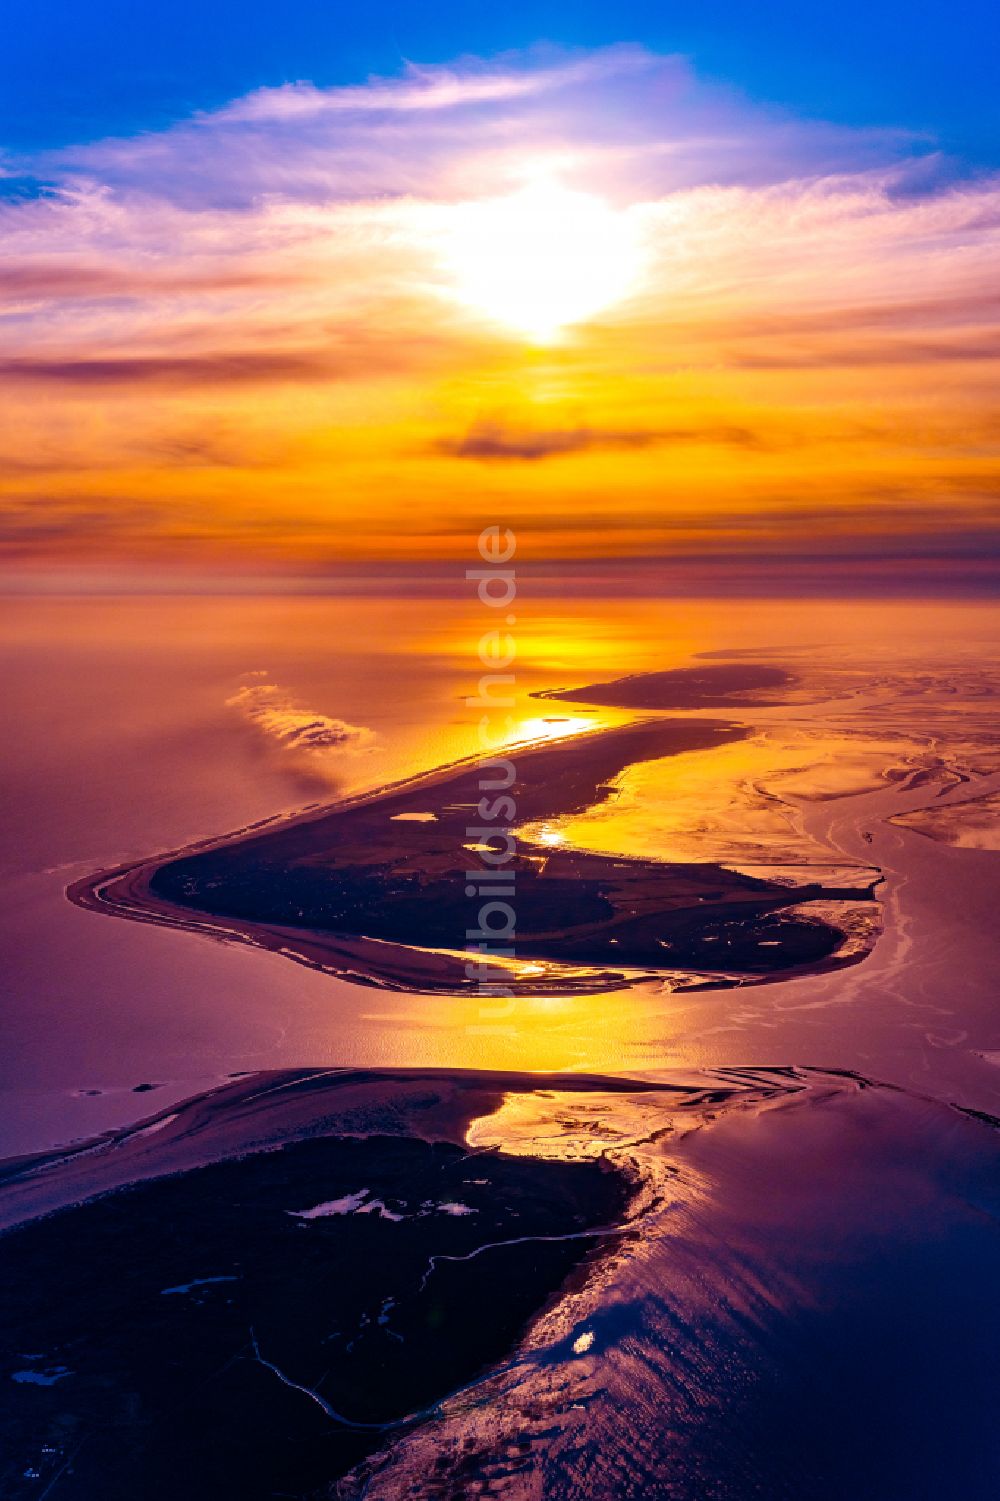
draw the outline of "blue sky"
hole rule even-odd
[[[854,125],[896,126],[929,134],[935,144],[975,165],[997,165],[1000,153],[994,68],[1000,29],[996,7],[983,1],[853,0],[834,6],[791,0],[672,0],[502,0],[372,0],[359,5],[338,0],[141,0],[6,0],[0,54],[0,145],[14,152],[160,127],[197,109],[213,108],[258,86],[307,79],[323,85],[398,73],[402,59],[438,63],[466,53],[488,56],[546,39],[563,47],[591,48],[617,42],[637,42],[657,52],[688,54],[700,76],[736,85],[754,99],[806,116]]]

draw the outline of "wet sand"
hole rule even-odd
[[[273,1150],[322,1134],[359,1137],[405,1135],[430,1143],[464,1144],[471,1120],[497,1109],[508,1091],[554,1088],[587,1092],[595,1087],[595,1076],[475,1070],[351,1069],[301,1069],[251,1073],[150,1115],[138,1123],[71,1146],[0,1161],[0,1229],[6,1229],[150,1178],[187,1172],[248,1153]],[[698,1092],[702,1086],[694,1074],[690,1083],[599,1079],[601,1088],[675,1093]]]
[[[274,1071],[239,1079],[119,1133],[0,1168],[0,1223],[21,1227],[1,1240],[25,1322],[10,1324],[5,1410],[19,1446],[5,1482],[18,1501],[35,1467],[58,1497],[189,1494],[298,1494],[341,1498],[502,1494],[514,1501],[663,1496],[675,1501],[845,1501],[937,1501],[942,1494],[992,1501],[1000,1482],[993,1404],[1000,1375],[996,1071],[987,1054],[995,1029],[994,860],[988,851],[939,844],[894,821],[932,805],[943,828],[964,800],[996,794],[984,738],[954,756],[923,708],[876,691],[843,704],[853,727],[891,708],[902,753],[847,794],[793,781],[781,794],[811,839],[847,868],[882,867],[887,928],[874,953],[848,971],[816,965],[742,977],[738,1002],[720,972],[622,976],[666,997],[641,1078],[403,1069]],[[531,817],[542,818],[550,773],[576,810],[609,798],[618,767],[664,752],[664,733],[707,732],[701,719],[651,721],[538,748]],[[384,794],[287,822],[330,836],[342,812],[358,808],[362,822],[399,794],[405,811],[444,813],[463,768],[449,767]],[[228,918],[210,920],[139,892],[133,918],[245,938]],[[663,1070],[673,1030],[713,1060],[705,1069]],[[162,861],[106,874],[107,891],[128,906],[130,871],[166,869]],[[757,728],[781,726],[781,701],[762,701],[747,717]],[[435,830],[432,822],[367,824],[377,838]],[[113,1300],[102,1328],[76,1311],[92,1295]],[[260,830],[202,847],[235,851],[269,836]],[[806,907],[836,927],[838,895]],[[100,881],[74,896],[107,911]],[[448,1198],[425,1185],[426,1172],[448,1182]],[[908,1087],[886,1087],[885,1069]]]
[[[876,748],[868,787],[888,793],[877,772],[909,754],[915,737],[937,739],[940,756],[996,718],[996,612],[924,601],[901,605],[602,599],[526,599],[515,723],[520,739],[627,714],[531,700],[534,690],[596,682],[685,663],[738,642],[741,660],[783,665],[800,679],[786,707],[685,711],[750,725],[752,736],[704,753],[682,754],[626,774],[606,813],[613,826],[640,794],[622,850],[760,867],[786,813],[822,829],[827,811],[858,861],[886,870],[872,916],[905,879],[902,906],[915,966],[890,976],[881,961],[895,945],[894,919],[868,960],[846,971],[732,989],[676,990],[670,971],[616,994],[525,995],[509,1038],[469,1036],[478,997],[365,987],[250,946],[159,923],[115,922],[65,901],[66,884],[284,811],[454,761],[474,747],[475,728],[461,709],[479,617],[436,604],[423,610],[390,602],[187,601],[21,602],[5,611],[4,663],[14,722],[3,753],[12,800],[1,919],[6,925],[6,1047],[0,1065],[0,1151],[30,1150],[125,1123],[168,1096],[176,1101],[241,1068],[351,1063],[583,1069],[629,1072],[667,1062],[696,1065],[782,1057],[844,1064],[990,1106],[1000,1074],[978,1054],[1000,1049],[995,1010],[995,856],[885,829],[878,819],[907,805],[906,792],[854,803],[858,782],[839,777],[843,795],[823,808],[808,802],[828,733],[891,729],[896,741]],[[304,705],[373,729],[377,738],[362,756],[329,755],[327,783],[301,781],[302,759],[266,745],[227,703],[249,668],[265,668]],[[779,787],[760,821],[728,775],[713,782],[716,767],[770,786],[768,746],[785,744],[789,728],[804,775]],[[130,1093],[144,1079],[165,1082],[154,1102]],[[852,747],[841,738],[827,761],[839,769]],[[984,750],[963,766],[974,774],[992,765]]]
[[[930,839],[965,849],[1000,851],[1000,793],[995,792],[953,801],[942,806],[933,806],[895,815],[891,821],[897,826],[910,829]]]

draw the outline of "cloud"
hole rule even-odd
[[[596,111],[593,145],[601,144],[620,92],[640,87],[660,100],[693,78],[684,59],[660,56],[635,46],[616,46],[581,54],[545,47],[488,61],[469,56],[449,65],[406,65],[398,78],[372,78],[365,84],[321,88],[306,80],[255,90],[215,111],[201,112],[159,131],[68,145],[17,164],[18,173],[32,172],[43,182],[84,186],[99,183],[194,207],[251,207],[265,196],[311,202],[406,194],[449,196],[463,177],[484,191],[511,181],[509,154],[527,152],[543,138],[578,146],[579,125],[589,108]],[[701,114],[688,99],[688,114]]]
[[[114,385],[133,386],[137,383],[187,387],[208,384],[314,379],[332,376],[337,367],[313,352],[255,351],[235,351],[184,356],[149,356],[145,357],[0,360],[0,379],[18,382],[66,382],[84,385]]]
[[[575,55],[553,51],[404,69],[398,78],[325,89],[308,82],[261,90],[160,131],[69,147],[5,165],[49,185],[0,201],[0,302],[2,407],[0,498],[16,558],[186,559],[205,572],[221,560],[277,572],[375,558],[453,557],[466,545],[470,508],[467,467],[441,458],[482,463],[477,484],[504,513],[524,517],[535,547],[555,550],[581,517],[594,519],[586,547],[641,555],[651,536],[746,539],[758,515],[829,548],[836,533],[862,537],[864,508],[881,494],[906,501],[877,519],[881,534],[942,534],[935,506],[952,512],[956,534],[988,526],[975,509],[998,485],[995,391],[1000,310],[1000,179],[963,174],[910,136],[796,120],[700,81],[682,60],[625,47]],[[624,217],[641,250],[641,272],[619,302],[541,351],[461,298],[449,251],[471,203],[546,179],[601,196]],[[304,714],[271,698],[257,709]]]
[[[720,444],[747,448],[758,446],[760,439],[747,428],[722,424],[683,428],[636,429],[605,429],[582,425],[572,428],[537,430],[510,428],[498,422],[478,422],[459,438],[442,438],[435,443],[433,450],[454,457],[470,459],[530,462],[599,450],[636,450],[673,444]]]
[[[114,552],[155,535],[162,525],[162,511],[150,500],[123,496],[110,503],[94,497],[63,496],[52,493],[9,496],[0,506],[0,547],[6,560],[30,558],[38,554],[57,555],[65,553],[85,554],[95,549]]]
[[[255,271],[233,268],[217,273],[188,273],[182,267],[143,271],[135,266],[38,261],[0,264],[0,304],[28,298],[94,298],[174,295],[181,293],[220,293],[252,289],[258,291],[289,281],[289,277],[277,277],[262,268]]]
[[[295,752],[321,753],[332,750],[360,751],[369,748],[375,733],[367,728],[352,725],[342,720],[303,709],[275,683],[257,682],[243,685],[227,702],[227,706],[239,710],[247,721],[286,751]]]
[[[788,344],[776,336],[769,349],[747,350],[729,349],[729,364],[750,370],[781,370],[900,365],[911,365],[926,369],[933,365],[983,361],[996,363],[1000,352],[1000,328],[985,326],[943,339],[915,338],[844,338],[834,329],[827,334],[813,336],[808,344]]]
[[[488,61],[470,56],[448,65],[406,65],[398,78],[373,78],[364,84],[321,88],[306,80],[253,91],[217,110],[195,114],[162,130],[66,146],[17,164],[17,170],[60,185],[99,183],[193,207],[252,207],[266,198],[312,202],[412,195],[442,199],[508,190],[522,179],[525,168],[557,160],[578,177],[624,196],[654,195],[696,185],[773,182],[808,171],[832,172],[899,160],[927,147],[905,131],[847,129],[822,122],[796,120],[697,77],[686,59],[625,44],[580,54],[546,46]]]
[[[238,122],[282,122],[325,114],[410,113],[456,109],[465,106],[504,103],[573,86],[588,85],[600,80],[649,70],[657,65],[656,57],[636,45],[607,48],[593,55],[534,69],[525,66],[523,60],[506,69],[484,66],[478,58],[467,59],[463,67],[429,67],[407,62],[401,78],[373,78],[363,85],[321,88],[304,81],[256,90],[213,112],[196,117],[204,125]]]
[[[184,356],[155,355],[113,358],[18,359],[0,361],[0,381],[129,386],[150,384],[185,388],[208,385],[335,379],[356,374],[359,366],[319,351],[274,349],[259,351],[243,350],[196,353]],[[365,361],[366,374],[374,373],[371,359]]]

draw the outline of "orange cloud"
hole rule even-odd
[[[567,58],[550,55],[419,71],[354,89],[268,89],[157,134],[70,149],[39,162],[55,186],[0,207],[0,316],[3,325],[0,516],[15,561],[244,559],[247,568],[310,569],[338,562],[461,556],[483,510],[516,519],[530,557],[809,552],[996,550],[1000,182],[956,179],[910,141],[772,119],[733,96],[702,88],[676,60],[615,49]],[[598,199],[635,253],[635,268],[607,303],[537,343],[501,320],[502,298],[476,305],[456,279],[453,252],[471,205],[488,200],[497,265],[532,253],[523,186],[548,181]],[[517,202],[522,222],[505,242],[505,205]]]

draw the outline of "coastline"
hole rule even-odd
[[[462,843],[477,761],[465,760],[339,802],[195,843],[168,855],[113,868],[71,884],[66,894],[77,906],[251,944],[358,983],[411,991],[454,993],[472,988],[465,961],[465,911],[459,899],[470,859]],[[794,887],[719,866],[607,857],[521,841],[518,848],[519,892],[518,959],[507,966],[518,993],[539,995],[620,989],[654,976],[678,989],[721,988],[841,967],[867,952],[806,909],[808,904],[873,903],[878,873],[858,868],[858,882],[847,890],[813,881]],[[748,726],[725,721],[661,717],[516,747],[518,809],[524,824],[582,810],[613,796],[612,779],[637,761],[702,750],[749,735]]]
[[[888,1437],[869,1454],[870,1495],[884,1494],[887,1475],[982,1477],[982,1444],[956,1447],[964,1423],[991,1424],[998,1327],[988,1297],[995,1264],[995,1123],[844,1071],[783,1066],[670,1071],[655,1079],[442,1070],[278,1070],[244,1077],[70,1154],[43,1154],[0,1179],[0,1201],[31,1217],[0,1236],[0,1261],[11,1296],[3,1345],[15,1352],[14,1380],[0,1388],[0,1430],[11,1438],[4,1493],[21,1501],[30,1469],[71,1497],[149,1495],[268,1497],[276,1484],[315,1497],[399,1496],[431,1470],[445,1495],[495,1479],[523,1497],[537,1484],[571,1498],[618,1493],[607,1468],[625,1464],[639,1495],[669,1484],[680,1501],[701,1497],[706,1456],[715,1454],[716,1474],[782,1498],[805,1472],[813,1495],[832,1501],[871,1438],[871,1417],[901,1380],[922,1410],[934,1399],[942,1360],[964,1363],[963,1406],[938,1408],[913,1457]],[[890,1305],[898,1341],[865,1345],[865,1405],[837,1397],[829,1422],[819,1397]],[[800,1415],[778,1433],[760,1419],[759,1383]],[[929,1325],[916,1316],[932,1291],[941,1316]],[[933,1227],[919,1216],[929,1194],[938,1208]],[[621,1433],[626,1403],[637,1421]]]

